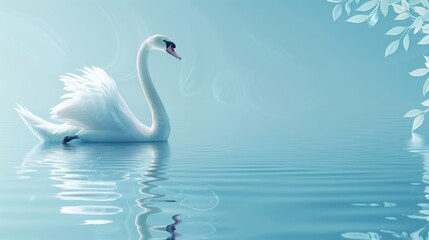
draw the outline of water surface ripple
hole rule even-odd
[[[11,145],[0,153],[4,160],[1,178],[0,212],[4,217],[0,218],[0,239],[44,239],[45,233],[49,231],[54,239],[252,239],[428,239],[429,201],[428,171],[429,147],[428,140],[422,136],[397,133],[398,126],[384,122],[376,123],[380,127],[368,132],[369,124],[354,124],[331,135],[315,135],[311,137],[273,142],[266,144],[218,144],[208,143],[188,144],[182,143],[38,145],[25,153],[20,152],[21,147]]]

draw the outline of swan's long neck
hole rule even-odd
[[[151,134],[159,140],[167,140],[170,132],[170,126],[168,116],[163,104],[154,86],[149,73],[148,64],[148,56],[151,49],[147,40],[141,46],[138,53],[137,60],[137,67],[138,77],[140,81],[141,85],[150,109],[152,117],[152,124],[150,128]]]

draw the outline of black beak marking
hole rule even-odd
[[[166,49],[170,47],[171,45],[172,49],[176,48],[176,45],[172,42],[164,40],[163,40],[166,44]]]

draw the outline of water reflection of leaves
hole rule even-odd
[[[345,233],[341,234],[342,237],[348,239],[365,240],[377,240],[381,239],[381,237],[378,233],[372,232],[365,232],[367,233],[361,232],[348,232],[350,233]]]
[[[348,232],[340,235],[344,238],[351,239],[374,240],[382,239],[385,235],[389,238],[402,239],[419,240],[428,239],[429,230],[429,226],[427,223],[429,220],[429,203],[423,202],[416,205],[421,209],[416,213],[406,215],[404,216],[410,219],[414,219],[423,220],[424,222],[423,226],[413,231],[402,231],[402,232],[380,229],[379,232]],[[408,151],[411,153],[416,153],[422,156],[423,162],[423,173],[422,182],[418,184],[414,182],[411,183],[412,186],[417,186],[426,185],[429,183],[427,180],[429,175],[429,147],[424,145],[424,139],[419,135],[413,133],[409,145]],[[384,202],[382,203],[353,203],[352,206],[359,207],[396,207],[396,203],[390,202]],[[401,214],[400,216],[386,216],[385,219],[389,221],[397,221],[399,217],[405,217]],[[425,186],[423,192],[425,194],[428,194],[429,188]],[[427,199],[425,195],[424,199]]]

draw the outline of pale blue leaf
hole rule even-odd
[[[428,91],[429,93],[429,77],[425,82],[423,88],[423,96],[425,96]]]
[[[380,9],[383,15],[386,16],[387,16],[388,12],[388,5],[387,0],[381,0]]]
[[[414,28],[414,32],[412,33],[417,34],[415,33],[419,32],[423,25],[423,21],[422,17],[417,17],[413,23],[412,25]]]
[[[406,34],[403,39],[403,46],[406,52],[408,50],[409,46],[409,34]]]
[[[327,0],[329,2],[336,3],[340,3],[343,1],[341,0]]]
[[[374,11],[370,16],[367,22],[369,27],[373,27],[378,21],[378,12],[376,11]]]
[[[368,19],[368,15],[356,15],[354,16],[353,16],[346,20],[347,22],[356,23],[360,23],[364,22]]]
[[[413,124],[412,131],[413,131],[420,127],[422,124],[424,120],[424,116],[423,114],[421,115],[416,116],[413,122]]]
[[[428,34],[429,34],[429,24],[426,24],[422,26],[422,29],[423,33]]]
[[[402,117],[415,117],[424,113],[422,110],[417,109],[413,109],[409,111]]]
[[[406,10],[402,5],[396,4],[392,4],[394,11],[399,14],[402,13],[406,12]]]
[[[392,28],[384,35],[398,35],[402,33],[406,28],[407,27],[401,26],[397,26]]]
[[[418,14],[421,16],[423,16],[427,13],[427,9],[423,7],[416,6],[412,8],[414,9],[413,10]]]
[[[429,99],[426,100],[421,103],[423,106],[429,107]]]
[[[429,44],[429,35],[427,35],[421,39],[418,43],[418,44],[422,45]]]
[[[348,16],[349,14],[350,16],[351,10],[350,4],[352,4],[350,2],[346,2],[345,5],[345,10]]]
[[[396,52],[398,48],[399,44],[399,40],[396,40],[392,42],[386,47],[385,53],[385,57],[386,57]]]
[[[429,57],[425,56],[424,55],[425,61],[425,65],[429,70]]]
[[[412,5],[416,5],[420,3],[422,1],[420,0],[409,0],[409,4]]]
[[[429,7],[429,1],[427,0],[421,0],[421,2],[425,7]]]
[[[333,20],[336,21],[342,14],[342,6],[341,4],[337,4],[333,9],[332,13],[333,17]]]
[[[406,13],[401,13],[394,19],[397,20],[404,20],[410,17],[410,15],[409,14],[405,12]]]
[[[425,15],[423,17],[423,21],[425,21],[429,20],[429,11],[427,11]]]
[[[378,0],[371,0],[369,1],[364,3],[355,10],[359,11],[367,11],[374,8],[378,3]]]
[[[420,77],[426,75],[429,71],[429,69],[425,68],[418,68],[420,69],[416,69],[408,73],[412,76],[416,77]]]
[[[414,29],[413,34],[414,34],[418,33],[421,29],[422,28],[422,24],[417,25]]]
[[[409,4],[407,0],[401,0],[401,5],[407,10],[409,10]]]

